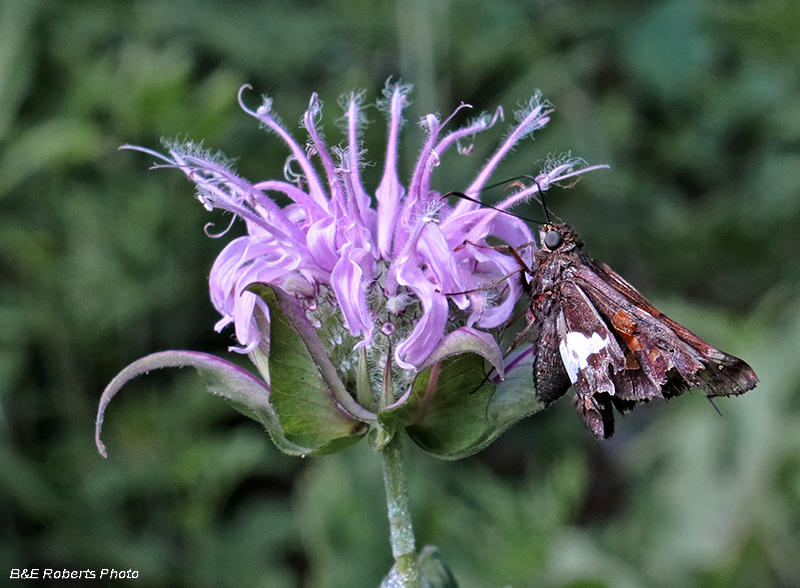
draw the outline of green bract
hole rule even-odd
[[[515,421],[541,408],[534,398],[529,366],[517,366],[513,374],[496,385],[488,374],[504,376],[502,353],[492,336],[461,328],[446,335],[429,358],[422,364],[410,387],[395,400],[389,361],[383,367],[384,381],[372,382],[365,352],[361,354],[355,382],[350,388],[341,380],[318,334],[294,299],[279,287],[256,283],[247,288],[265,303],[269,317],[259,312],[258,323],[262,336],[260,345],[249,354],[264,380],[259,379],[231,362],[201,352],[167,351],[141,358],[123,370],[107,387],[100,402],[97,421],[97,441],[100,452],[106,454],[99,437],[106,405],[122,386],[133,377],[159,368],[191,366],[197,369],[208,391],[227,399],[234,407],[264,425],[278,449],[293,455],[331,454],[346,448],[368,434],[374,450],[380,448],[403,429],[423,450],[446,459],[463,458],[484,448]]]

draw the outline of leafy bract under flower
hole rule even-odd
[[[547,124],[552,108],[538,93],[516,115],[516,124],[463,193],[475,200],[459,199],[452,205],[430,186],[434,169],[451,156],[469,152],[462,144],[503,119],[502,109],[476,118],[460,129],[444,131],[448,123],[431,114],[420,121],[427,135],[408,183],[403,185],[397,172],[399,137],[410,86],[388,83],[379,106],[389,122],[381,182],[372,193],[362,184],[363,150],[359,139],[364,122],[362,95],[353,93],[343,101],[346,144],[332,148],[325,143],[321,127],[322,105],[315,93],[301,121],[308,140],[302,147],[280,123],[268,98],[254,111],[239,98],[242,108],[282,141],[288,150],[285,179],[251,182],[238,176],[220,156],[213,155],[194,144],[168,144],[168,155],[133,146],[164,161],[158,167],[178,167],[196,184],[198,198],[207,209],[222,208],[245,222],[248,234],[232,240],[222,251],[210,271],[210,297],[222,317],[215,329],[233,324],[239,345],[232,350],[249,354],[265,377],[267,405],[265,423],[298,446],[329,450],[336,436],[364,434],[360,422],[384,431],[374,438],[389,438],[399,426],[415,426],[417,443],[439,454],[457,457],[486,444],[508,424],[533,410],[531,386],[515,413],[504,394],[502,417],[492,420],[490,405],[496,385],[484,376],[485,359],[502,375],[503,367],[498,344],[488,331],[509,322],[521,292],[518,260],[486,242],[491,238],[531,253],[533,238],[526,223],[501,211],[581,171],[582,161],[569,157],[550,160],[533,182],[491,209],[479,206],[480,193],[503,157],[522,139]],[[441,414],[460,394],[464,395],[462,414],[480,421],[475,427],[461,428],[461,441],[448,442],[437,428],[447,421]],[[276,313],[283,317],[302,342],[296,350],[274,345]],[[311,399],[332,405],[306,421],[296,413]],[[303,355],[295,370],[310,369],[307,386],[281,363]],[[328,422],[332,437],[304,436],[302,426],[322,428],[321,421]],[[277,205],[274,194],[291,201],[286,207]]]

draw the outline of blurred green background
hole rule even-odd
[[[616,436],[606,443],[591,439],[567,400],[518,424],[487,450],[463,462],[441,462],[408,445],[409,483],[419,545],[437,544],[463,587],[800,587],[800,88],[800,13],[794,0],[618,2],[603,1],[294,1],[195,0],[89,1],[0,0],[0,577],[14,568],[138,569],[137,585],[152,587],[375,587],[391,565],[379,459],[364,443],[341,455],[301,460],[280,455],[260,427],[203,391],[199,378],[185,370],[135,380],[109,408],[105,437],[111,457],[103,461],[92,443],[98,395],[119,369],[144,354],[173,347],[206,351],[230,358],[231,330],[216,335],[206,279],[221,242],[204,236],[205,222],[225,226],[226,218],[205,213],[180,172],[146,170],[154,158],[116,148],[126,142],[159,149],[159,137],[199,139],[237,159],[237,169],[252,181],[281,176],[286,150],[274,136],[265,135],[235,102],[239,85],[250,83],[249,105],[265,92],[296,137],[305,140],[296,123],[315,90],[325,102],[328,142],[339,142],[337,96],[361,88],[372,102],[390,76],[416,84],[404,137],[403,173],[407,175],[424,134],[412,122],[430,111],[447,115],[463,100],[479,111],[504,106],[508,123],[514,107],[540,88],[557,109],[550,126],[519,146],[494,179],[535,172],[546,154],[567,151],[613,169],[590,174],[571,191],[553,191],[551,208],[580,229],[590,254],[610,264],[669,314],[716,345],[751,362],[763,383],[744,397],[718,401],[722,419],[699,393],[644,407],[619,420]],[[447,158],[434,173],[439,190],[462,190],[505,133],[504,124],[477,138],[473,156]],[[373,108],[365,141],[370,161],[366,181],[374,189],[382,161],[384,118]]]

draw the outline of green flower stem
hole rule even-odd
[[[387,445],[382,449],[383,459],[383,470],[389,517],[392,551],[395,562],[396,579],[403,588],[422,588],[421,574],[416,551],[415,540],[408,501],[408,496],[403,461],[401,441],[397,433]]]

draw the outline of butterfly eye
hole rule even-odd
[[[544,245],[551,251],[555,250],[561,246],[563,239],[561,233],[557,230],[552,230],[547,233],[544,237]]]

